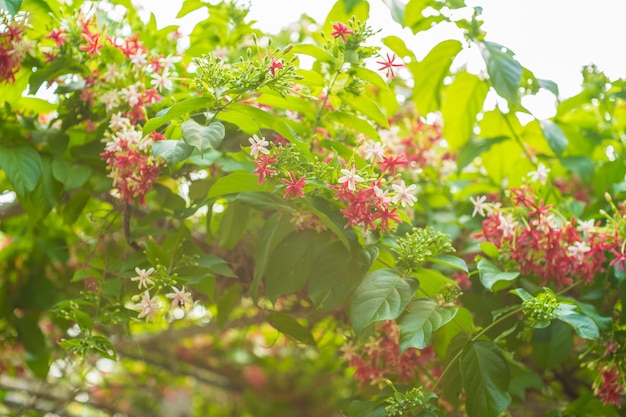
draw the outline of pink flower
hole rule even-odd
[[[386,76],[387,78],[392,77],[390,78],[395,78],[395,74],[393,68],[394,67],[401,67],[404,65],[394,63],[395,59],[397,58],[395,54],[394,53],[391,57],[387,52],[386,56],[386,60],[375,62],[380,65],[382,66],[377,70],[382,71],[386,70]]]
[[[80,50],[87,51],[92,59],[95,54],[100,54],[100,50],[104,44],[99,44],[100,34],[98,33],[91,36],[84,34],[85,40],[87,41],[87,45],[81,45],[79,48]]]
[[[154,281],[153,281],[148,277],[156,270],[152,267],[147,270],[136,267],[135,271],[138,275],[135,277],[131,278],[131,281],[139,281],[138,288],[141,289],[142,287],[147,288],[147,284],[154,285]]]
[[[293,200],[296,197],[304,197],[303,189],[305,184],[305,176],[304,176],[298,180],[295,177],[294,173],[290,171],[289,174],[291,180],[283,179],[280,180],[287,185],[285,189],[286,191],[282,198],[286,198],[290,195]]]
[[[341,37],[344,42],[346,41],[345,35],[351,34],[355,33],[354,32],[341,22],[338,22],[332,25],[333,31],[331,32],[331,36],[333,36],[336,40],[336,38]]]
[[[65,30],[61,29],[53,29],[50,33],[49,35],[45,36],[45,38],[47,38],[51,39],[55,41],[57,47],[62,46],[68,39],[67,37],[63,36]]]
[[[263,183],[268,175],[276,174],[276,170],[270,169],[268,165],[277,161],[277,160],[266,155],[262,154],[255,162],[257,168],[252,172],[259,177],[258,184]]]
[[[392,199],[393,202],[400,202],[404,208],[407,204],[412,207],[417,198],[411,193],[417,191],[417,185],[413,184],[407,187],[403,180],[402,180],[400,184],[392,184],[392,187],[397,193]]]
[[[364,178],[356,174],[356,169],[353,164],[350,170],[345,169],[341,169],[341,173],[345,175],[341,177],[337,180],[340,184],[347,183],[347,188],[352,191],[355,191],[357,182],[363,182]]]
[[[157,296],[150,298],[149,291],[144,291],[142,299],[139,303],[135,305],[135,309],[140,311],[138,318],[146,317],[147,321],[155,321],[155,315],[161,308]]]
[[[184,308],[185,304],[192,304],[193,302],[191,297],[191,293],[185,291],[185,287],[183,286],[182,290],[178,290],[177,288],[172,286],[174,292],[166,294],[166,298],[172,299],[171,308],[175,308],[177,307]]]
[[[271,63],[268,69],[269,69],[270,73],[271,73],[272,77],[275,77],[275,72],[277,69],[281,69],[283,68],[283,64],[280,62],[276,61],[274,57],[272,55],[271,59]]]

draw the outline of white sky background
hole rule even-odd
[[[521,64],[534,72],[537,77],[555,81],[559,84],[561,98],[569,97],[579,92],[582,79],[580,73],[583,66],[593,62],[612,79],[626,78],[626,51],[623,20],[626,15],[626,0],[467,0],[469,5],[483,7],[483,28],[487,33],[487,39],[501,44],[512,50]],[[296,20],[304,13],[322,23],[336,0],[239,0],[243,4],[251,3],[249,18],[256,20],[258,29],[268,32],[274,32]],[[396,35],[402,38],[420,59],[435,45],[450,35],[443,27],[439,32],[439,36],[415,36],[407,29],[401,30],[399,25],[391,19],[388,9],[381,0],[370,0],[370,25],[375,29],[382,29],[380,36]],[[183,0],[139,0],[149,10],[154,12],[159,26],[176,23],[175,18]],[[541,116],[548,117],[553,116],[553,111],[543,109]],[[194,17],[190,15],[186,22],[193,21]]]

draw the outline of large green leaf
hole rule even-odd
[[[400,347],[402,352],[411,347],[422,349],[426,348],[430,343],[435,332],[441,327],[453,319],[459,308],[451,306],[442,306],[430,298],[418,298],[410,303],[402,316],[398,319],[398,323],[400,330]]]
[[[145,136],[152,132],[166,123],[178,117],[189,114],[193,111],[207,108],[212,105],[215,100],[213,97],[194,97],[179,102],[157,114],[157,117],[149,119],[144,126],[143,131],[143,135]]]
[[[309,329],[303,326],[294,318],[284,313],[277,311],[272,311],[267,315],[267,319],[270,325],[284,334],[296,340],[297,341],[308,345],[315,346],[316,343]]]
[[[225,130],[223,124],[219,122],[215,122],[211,123],[207,126],[200,125],[192,119],[189,119],[182,124],[182,128],[183,140],[189,145],[198,149],[201,153],[211,148],[216,149],[221,143],[225,135]]]
[[[592,340],[597,340],[599,337],[599,330],[597,324],[588,316],[568,310],[560,309],[557,311],[558,319],[570,325],[580,337]]]
[[[62,159],[55,159],[52,164],[52,171],[55,179],[63,184],[67,192],[81,187],[89,178],[92,171],[89,166],[77,164],[73,164],[66,160]]]
[[[6,147],[0,144],[0,166],[5,172],[15,191],[18,195],[23,196],[34,190],[37,185],[42,174],[42,159],[38,152],[33,148],[29,146],[21,145],[13,147]]]
[[[311,277],[308,283],[308,295],[313,302],[317,310],[325,311],[334,309],[342,305],[355,288],[359,285],[364,274],[375,257],[375,254],[359,249],[360,253],[350,253],[341,242],[335,241],[321,252],[315,261],[311,273]]]
[[[161,157],[166,162],[168,166],[173,167],[179,163],[186,160],[193,152],[193,147],[189,145],[183,140],[161,140],[163,141],[156,142],[152,144],[152,152],[155,157]]]
[[[412,298],[418,286],[418,281],[411,277],[406,278],[391,269],[379,269],[367,275],[363,281],[355,290],[351,304],[350,317],[356,331],[360,332],[372,323],[383,320],[394,320],[402,313]]]
[[[459,170],[470,164],[477,157],[486,152],[488,152],[491,147],[504,141],[509,140],[510,137],[504,136],[493,138],[489,138],[473,140],[465,143],[460,150],[457,159],[457,165]]]
[[[318,233],[312,230],[295,231],[289,235],[278,244],[273,251],[267,263],[265,270],[265,287],[268,298],[274,302],[279,296],[295,292],[302,288],[309,278],[315,260],[318,255],[330,242],[332,236],[327,233]]]
[[[548,327],[539,329],[534,329],[532,339],[532,357],[537,366],[543,369],[550,369],[562,363],[567,359],[573,348],[573,338],[571,329],[564,323],[554,319]]]
[[[476,123],[476,116],[482,110],[483,104],[489,90],[488,84],[478,76],[465,72],[460,72],[450,86],[445,89],[441,112],[444,121],[443,130],[444,136],[451,149],[459,149],[469,141],[474,127]]]
[[[549,145],[552,150],[557,156],[562,154],[566,148],[568,144],[568,140],[563,131],[557,124],[549,120],[541,120],[540,123],[541,129]]]
[[[378,125],[385,128],[389,127],[388,119],[380,107],[375,101],[368,97],[363,95],[361,96],[357,96],[347,93],[342,93],[340,96],[344,104],[346,104],[356,111],[364,115],[375,122]]]
[[[479,271],[479,278],[484,287],[490,291],[494,292],[503,287],[503,285],[495,285],[501,281],[509,282],[514,280],[519,276],[519,272],[505,272],[503,271],[487,259],[481,259],[477,264],[477,268]]]
[[[414,81],[413,96],[415,105],[420,114],[425,115],[429,113],[440,109],[441,101],[441,90],[444,78],[448,75],[450,66],[457,53],[461,51],[462,47],[460,42],[455,40],[446,40],[435,46],[424,59],[412,70]]]
[[[358,132],[365,134],[369,138],[377,139],[380,137],[378,132],[368,121],[364,120],[353,114],[348,113],[339,111],[334,111],[334,112],[327,114],[325,118],[326,121],[339,123]]]
[[[17,14],[21,6],[22,2],[22,0],[0,0],[0,9],[6,10],[9,14],[13,16]]]
[[[487,69],[492,85],[498,94],[511,103],[519,103],[519,89],[522,79],[523,69],[521,65],[514,57],[513,52],[499,44],[493,42],[485,41],[480,44],[481,52],[486,63]]]
[[[273,187],[267,183],[258,184],[258,178],[256,175],[246,172],[234,172],[216,181],[209,191],[208,198],[213,197],[242,192],[255,191],[259,192],[266,191],[264,192],[272,191]]]
[[[463,384],[466,394],[466,410],[469,417],[497,417],[509,406],[511,399],[508,390],[510,371],[506,362],[497,345],[490,341],[484,340],[477,340],[466,345],[460,359],[461,371],[463,378]]]

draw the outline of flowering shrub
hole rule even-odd
[[[234,3],[185,0],[178,17],[200,9],[209,13],[187,36],[176,27],[158,28],[153,18],[144,20],[128,1],[91,2],[43,0],[0,0],[0,187],[0,343],[0,412],[9,415],[41,415],[382,416],[619,415],[625,395],[624,281],[626,277],[623,141],[626,133],[626,82],[608,79],[596,66],[584,67],[581,94],[558,102],[555,118],[537,121],[522,105],[522,99],[544,90],[559,98],[556,83],[536,78],[507,48],[485,39],[479,10],[457,1],[390,3],[393,19],[416,35],[444,22],[458,29],[458,40],[441,39],[425,57],[417,57],[400,37],[382,35],[382,44],[374,42],[367,1],[338,0],[323,23],[304,17],[274,35],[260,32],[248,18],[246,9]],[[457,64],[469,49],[480,51],[484,66],[477,74]]]

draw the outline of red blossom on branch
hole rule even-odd
[[[287,198],[289,195],[293,199],[297,197],[304,197],[303,189],[305,184],[305,176],[297,180],[294,173],[289,171],[290,180],[285,179],[281,179],[282,182],[286,184],[285,193],[282,198]]]
[[[338,22],[332,25],[333,31],[331,32],[331,36],[333,36],[336,40],[336,38],[341,37],[344,42],[346,41],[345,35],[352,34],[355,32],[351,30],[346,26],[346,25],[341,22]]]
[[[283,64],[280,62],[275,60],[275,57],[272,56],[271,59],[271,63],[268,69],[273,77],[275,77],[275,72],[277,69],[281,69],[283,68]]]
[[[394,53],[391,57],[387,52],[386,58],[381,61],[377,61],[377,65],[378,64],[382,66],[377,70],[382,71],[386,71],[386,78],[395,78],[395,74],[393,68],[396,67],[402,67],[403,65],[399,63],[394,63],[397,57]]]

